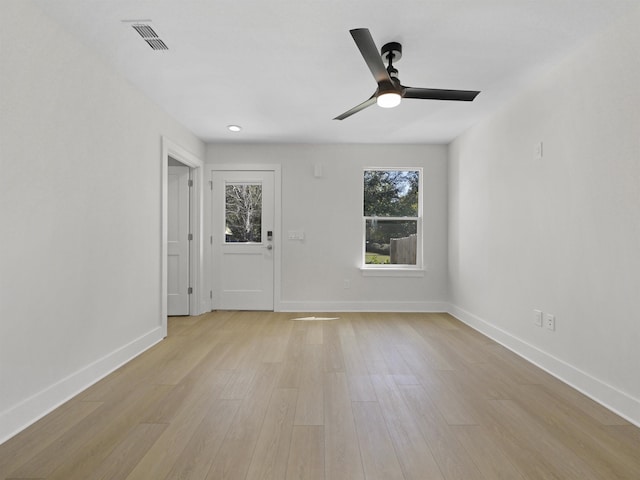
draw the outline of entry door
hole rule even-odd
[[[189,230],[190,204],[189,181],[190,169],[186,166],[168,166],[168,238],[167,253],[168,257],[167,266],[167,315],[189,315],[189,280],[190,276],[189,267],[190,262],[189,255]]]
[[[275,244],[274,217],[274,171],[212,171],[213,224],[214,274],[214,308],[232,310],[274,310],[274,250]]]

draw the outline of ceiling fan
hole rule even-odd
[[[397,106],[403,98],[463,101],[472,101],[481,92],[475,91],[422,88],[408,87],[401,84],[398,75],[398,70],[393,66],[393,62],[399,60],[402,56],[402,44],[395,42],[391,42],[384,45],[379,53],[368,28],[360,28],[349,30],[363,57],[374,77],[378,85],[377,89],[369,99],[334,118],[334,120],[342,120],[376,103],[383,108],[391,108]],[[385,68],[383,61],[387,61],[389,65]]]

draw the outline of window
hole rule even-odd
[[[248,243],[261,242],[262,227],[261,223],[262,215],[262,185],[254,184],[227,183],[225,187],[225,243]]]
[[[364,231],[363,264],[365,268],[421,268],[421,217],[422,213],[421,168],[408,169],[365,169],[363,179],[363,227]]]

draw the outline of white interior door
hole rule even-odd
[[[190,276],[189,267],[190,262],[189,255],[189,233],[190,203],[189,181],[190,169],[186,166],[168,166],[168,207],[167,212],[168,216],[167,271],[167,315],[189,315],[189,280]]]
[[[214,290],[214,306],[218,309],[241,310],[274,310],[274,250],[275,246],[274,217],[275,202],[274,181],[274,171],[212,171],[213,226]]]

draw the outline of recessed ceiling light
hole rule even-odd
[[[238,125],[228,125],[227,128],[229,131],[236,132],[240,132],[242,129],[242,127]]]

